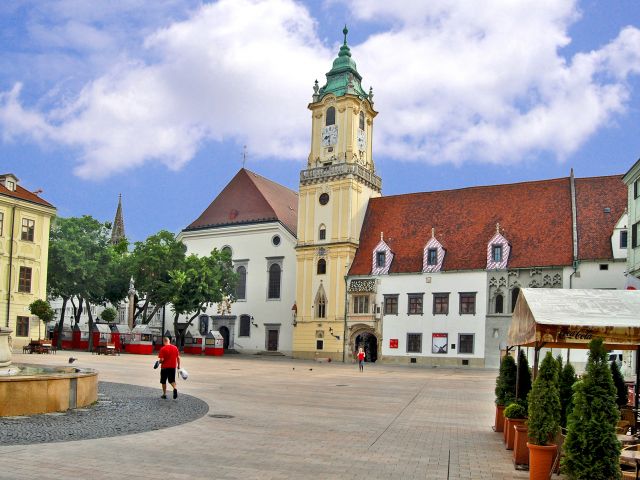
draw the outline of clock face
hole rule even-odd
[[[358,147],[360,151],[364,151],[366,147],[367,141],[366,136],[366,132],[363,130],[358,130],[357,137],[357,141]]]
[[[332,146],[336,144],[338,135],[337,126],[335,125],[330,125],[324,127],[322,131],[322,146]]]

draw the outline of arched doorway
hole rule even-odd
[[[372,333],[367,331],[356,334],[354,341],[354,352],[356,352],[362,347],[365,353],[365,362],[376,362],[378,354],[378,342],[377,337]]]
[[[229,348],[229,338],[230,336],[228,327],[222,325],[219,329],[219,333],[222,335],[223,339],[223,347],[225,350]]]

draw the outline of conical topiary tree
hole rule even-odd
[[[520,350],[517,367],[517,392],[518,400],[524,407],[526,411],[527,407],[527,398],[532,386],[531,370],[530,370],[527,358],[523,350]]]
[[[546,445],[552,443],[559,430],[560,414],[561,409],[559,393],[558,376],[558,365],[551,353],[547,352],[540,366],[538,373],[528,397],[528,433],[529,443],[536,445]]]
[[[619,366],[615,360],[611,362],[611,371],[613,380],[616,390],[616,402],[618,406],[622,406],[628,404],[627,388],[625,384],[624,379],[620,370]]]
[[[495,392],[497,405],[507,405],[515,401],[516,379],[516,375],[517,369],[515,361],[511,355],[505,355],[501,362],[499,373],[496,382]]]
[[[560,423],[562,427],[566,428],[567,424],[567,418],[572,409],[573,386],[577,379],[575,369],[571,363],[566,363],[561,372],[560,371],[559,385],[561,408],[561,421]]]
[[[616,393],[610,368],[607,362],[607,354],[601,338],[595,338],[589,344],[590,349],[585,374],[580,382],[575,385],[573,400],[573,409],[568,418],[567,436],[564,445],[564,455],[562,461],[563,472],[571,479],[609,480],[621,478],[619,459],[621,446],[616,437],[616,424],[619,418],[619,414],[616,404]]]

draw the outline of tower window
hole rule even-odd
[[[324,259],[319,259],[317,265],[317,274],[325,274],[326,272],[326,260]]]
[[[319,197],[319,202],[321,205],[325,205],[328,203],[329,199],[329,194],[325,192],[326,193],[322,193]]]
[[[325,299],[324,296],[317,300],[316,310],[317,318],[326,318],[326,297]]]
[[[386,252],[382,251],[383,252],[376,252],[376,266],[379,268],[383,268],[385,267],[386,259]]]
[[[503,313],[504,307],[504,300],[503,295],[499,294],[495,296],[495,313]]]
[[[326,229],[324,225],[321,225],[319,229],[319,240],[325,240],[326,238]]]
[[[513,289],[511,293],[511,312],[513,312],[515,308],[517,300],[520,291],[521,290],[517,287]]]
[[[360,130],[364,130],[365,128],[365,117],[364,112],[360,112],[359,119],[359,126]]]
[[[335,123],[335,108],[333,107],[329,107],[326,112],[326,120],[325,125],[327,126],[336,124]]]

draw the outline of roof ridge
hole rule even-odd
[[[288,187],[272,180],[262,175],[251,170],[247,169],[243,167],[241,170],[244,170],[247,174],[251,174],[249,176],[253,175],[272,184],[281,188],[284,188],[295,194],[297,197],[298,193],[294,190]]]

